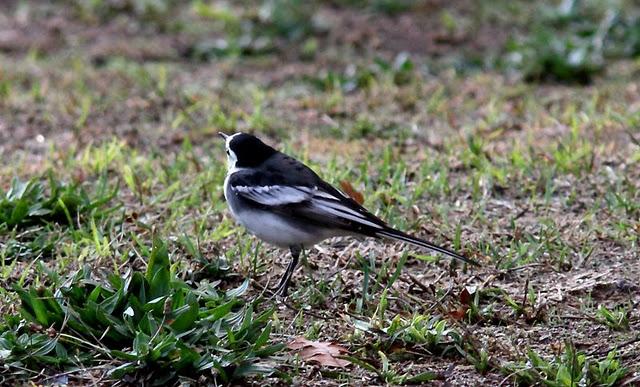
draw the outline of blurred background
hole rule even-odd
[[[384,84],[400,87],[439,76],[461,76],[483,72],[503,74],[507,79],[543,84],[587,85],[603,77],[635,77],[638,73],[637,57],[640,52],[640,6],[632,0],[494,1],[386,0],[266,0],[262,1],[74,0],[50,2],[10,0],[0,4],[0,52],[3,70],[0,79],[0,96],[3,102],[2,139],[22,142],[55,128],[72,127],[87,126],[82,131],[96,136],[113,131],[123,138],[132,138],[147,125],[146,116],[153,115],[160,126],[183,127],[215,126],[224,129],[268,128],[273,130],[304,126],[347,137],[400,125],[361,117],[345,121],[351,113],[344,95],[384,91]],[[44,97],[54,89],[68,96],[60,99],[66,114],[46,117],[31,104],[11,111],[14,89],[25,90],[46,113],[49,100]],[[316,92],[330,93],[334,99],[324,102],[322,111],[314,110],[313,101],[294,99]],[[267,117],[261,116],[286,93],[294,97]],[[267,97],[261,90],[239,91],[251,82],[272,89]],[[146,85],[152,85],[153,98],[135,98]],[[83,94],[78,83],[98,94],[99,100]],[[218,95],[212,103],[198,103],[203,94]],[[204,113],[212,123],[203,119],[203,106],[220,111],[216,114]],[[103,93],[118,87],[119,98],[111,98]],[[64,69],[79,75],[79,79],[70,80]],[[403,104],[416,103],[407,95]],[[48,64],[36,71],[34,65]],[[183,111],[174,117],[171,110]],[[232,82],[234,90],[224,90]],[[219,95],[223,89],[229,98]]]

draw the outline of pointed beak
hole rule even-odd
[[[224,133],[220,132],[218,132],[218,134],[222,139],[226,140],[228,137],[228,135]]]

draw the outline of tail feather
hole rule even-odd
[[[420,247],[436,251],[458,260],[476,266],[481,266],[475,261],[465,257],[452,251],[421,239],[413,237],[397,230],[389,229],[375,232],[376,236],[397,240]]]

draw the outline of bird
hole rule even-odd
[[[478,266],[477,262],[445,248],[395,229],[366,209],[353,199],[321,178],[317,173],[300,161],[273,148],[251,134],[240,132],[230,135],[219,132],[220,137],[224,139],[227,158],[227,173],[224,183],[224,196],[233,217],[252,234],[267,243],[290,251],[291,259],[278,285],[274,290],[274,294],[286,297],[293,272],[297,266],[301,252],[328,238],[339,236],[350,236],[392,239],[441,253],[465,263]]]

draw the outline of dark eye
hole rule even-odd
[[[226,150],[226,153],[229,157],[230,155],[230,154],[229,150]]]

